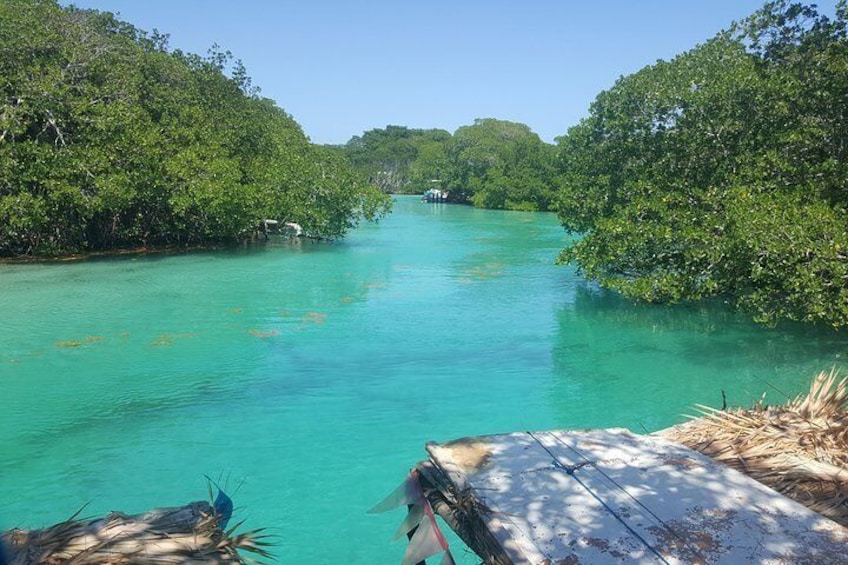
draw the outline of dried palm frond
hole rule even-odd
[[[681,425],[659,432],[662,436],[690,447],[734,468],[843,525],[848,526],[848,379],[837,380],[837,372],[817,374],[811,385],[809,393],[798,397],[783,406],[767,406],[761,401],[752,408],[723,411],[700,406],[701,416]]]
[[[64,522],[39,530],[12,530],[1,535],[8,552],[9,565],[59,564],[88,565],[119,565],[209,563],[244,563],[248,561],[239,555],[239,551],[247,551],[265,558],[269,557],[266,536],[259,530],[233,535],[237,526],[226,532],[220,528],[218,516],[213,506],[206,502],[195,502],[185,506],[158,509],[142,514],[129,516],[114,512],[101,519],[91,520],[78,519],[79,512]]]

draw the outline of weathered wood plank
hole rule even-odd
[[[519,433],[464,439],[442,445],[429,444],[430,459],[450,478],[454,491],[474,495],[481,519],[512,561],[516,563],[754,563],[846,563],[847,530],[751,479],[686,447],[655,437],[635,435],[625,430],[597,430],[576,432]]]

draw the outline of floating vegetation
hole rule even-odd
[[[169,346],[173,344],[173,340],[168,336],[164,334],[160,334],[155,340],[150,343],[151,347],[156,347]]]
[[[274,329],[268,330],[251,329],[247,332],[251,335],[262,339],[266,339],[272,337],[278,336],[280,334],[279,330]]]
[[[320,324],[324,324],[327,318],[327,314],[315,312],[310,312],[301,318],[302,322],[307,323]]]
[[[344,303],[351,303],[355,300],[353,297],[349,296],[344,296],[340,298],[339,302]]]
[[[105,342],[105,338],[101,336],[92,335],[80,340],[76,339],[72,340],[61,340],[54,343],[54,347],[65,348],[76,348],[81,347],[84,345],[88,345]]]
[[[151,347],[160,347],[173,345],[174,341],[178,339],[192,338],[197,336],[197,334],[193,332],[187,332],[185,333],[163,333],[158,335],[156,340],[155,340],[150,343]]]
[[[241,314],[244,310],[244,308],[240,307],[233,307],[235,308],[231,308],[229,311],[230,314]]]
[[[501,263],[487,263],[481,266],[477,266],[464,270],[463,273],[468,276],[460,279],[462,282],[471,281],[468,279],[479,280],[484,280],[496,278],[503,275],[503,269],[504,265]]]

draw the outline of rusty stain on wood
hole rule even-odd
[[[485,466],[488,462],[492,455],[491,447],[485,440],[478,438],[464,438],[452,441],[442,445],[434,445],[433,449],[439,451],[449,458],[457,468],[466,473],[475,471]]]

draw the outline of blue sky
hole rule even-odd
[[[318,0],[75,0],[76,6],[114,12],[136,27],[171,34],[171,47],[202,54],[215,42],[243,61],[255,85],[296,119],[315,143],[343,143],[367,130],[392,124],[420,128],[438,127],[451,131],[478,118],[490,117],[526,123],[546,141],[552,141],[585,116],[596,93],[611,86],[618,77],[683,52],[758,9],[763,2],[750,0],[599,0],[593,1],[553,0],[433,0],[413,2]],[[825,14],[833,15],[835,0],[818,2]]]

